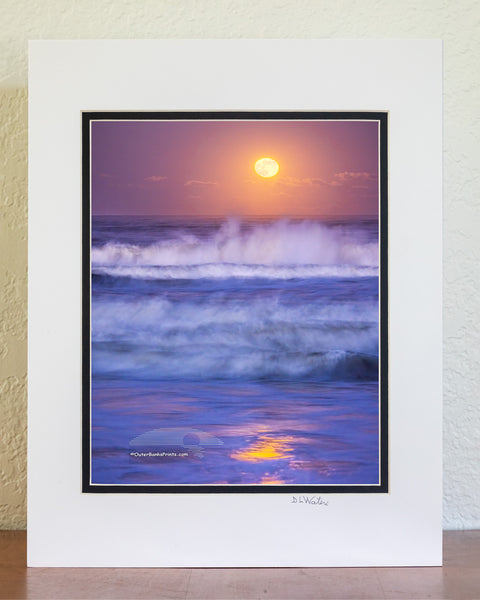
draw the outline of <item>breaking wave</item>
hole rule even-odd
[[[329,224],[312,220],[296,221],[283,219],[273,222],[243,222],[232,219],[221,224],[217,222],[168,225],[152,222],[145,236],[134,227],[116,232],[116,238],[98,236],[103,243],[92,248],[92,369],[95,376],[131,379],[173,380],[184,379],[198,380],[235,379],[372,381],[378,378],[378,246],[375,230],[367,224]]]
[[[147,302],[133,302],[113,301],[94,305],[92,314],[94,326],[92,333],[95,374],[102,375],[159,378],[261,378],[372,379],[377,378],[378,358],[378,334],[376,306],[373,302],[360,305],[350,303],[320,306],[288,306],[273,302],[267,304],[259,299],[248,303],[234,302],[219,305],[184,302],[180,304],[163,299],[152,299]]]
[[[202,279],[253,278],[284,279],[299,279],[333,277],[351,278],[356,277],[373,277],[378,275],[378,267],[354,266],[336,266],[302,265],[298,266],[288,265],[279,266],[259,265],[244,265],[225,263],[221,264],[215,263],[211,264],[176,266],[126,266],[110,267],[102,266],[93,268],[91,272],[95,275],[114,277],[127,277],[135,279],[152,280],[179,279]]]
[[[330,226],[309,220],[298,222],[282,220],[267,224],[258,224],[246,226],[237,220],[231,219],[214,231],[205,236],[182,230],[177,231],[175,237],[161,240],[148,246],[111,242],[91,249],[92,266],[95,272],[109,273],[108,269],[118,269],[110,274],[134,277],[157,277],[162,272],[125,270],[134,267],[170,267],[163,274],[173,278],[182,272],[171,267],[202,266],[215,277],[234,276],[261,276],[262,268],[266,274],[269,267],[284,267],[280,270],[270,269],[267,276],[290,276],[286,267],[304,267],[303,276],[318,276],[318,267],[331,267],[325,273],[334,275],[335,270],[347,272],[352,276],[360,276],[364,274],[375,274],[378,266],[378,244],[361,236],[359,231]],[[193,269],[190,274],[196,275]]]

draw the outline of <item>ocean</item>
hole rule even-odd
[[[92,484],[141,485],[374,485],[379,483],[379,320],[378,219],[368,217],[280,218],[195,218],[152,216],[93,216],[91,258],[91,480]]]

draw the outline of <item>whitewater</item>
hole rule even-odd
[[[372,218],[268,218],[92,217],[91,304],[92,403],[95,427],[93,471],[99,482],[117,482],[119,477],[147,483],[259,483],[274,475],[279,482],[374,482],[378,477],[379,260],[377,220]],[[161,469],[146,463],[132,465],[120,448],[129,446],[130,434],[142,435],[151,425],[173,428],[197,428],[220,439],[229,452],[211,451],[211,461],[192,466],[164,463]],[[238,448],[275,439],[289,440],[282,460],[262,466]],[[328,449],[317,442],[326,431],[332,443]],[[332,460],[329,468],[318,461]]]
[[[161,238],[152,243],[124,243],[117,241],[108,241],[103,245],[92,248],[92,265],[94,269],[138,267],[168,267],[169,271],[158,271],[159,278],[165,273],[173,277],[175,267],[214,266],[218,269],[202,270],[198,276],[230,276],[248,276],[248,269],[253,267],[255,275],[273,277],[286,275],[304,277],[336,273],[331,269],[351,268],[347,273],[373,275],[378,265],[378,242],[365,240],[365,233],[358,228],[330,227],[322,223],[307,220],[295,221],[284,219],[265,224],[259,223],[252,226],[237,219],[230,219],[207,233],[204,229],[192,226],[188,228],[180,226],[176,231],[168,230],[163,232]],[[116,271],[126,275],[135,276],[135,270]],[[288,267],[303,267],[297,276],[292,268],[287,272]],[[185,270],[178,269],[178,276],[185,274]],[[320,266],[332,268],[321,270],[317,270]],[[219,265],[225,265],[225,270],[219,269]],[[228,269],[236,269],[232,274]],[[152,277],[151,269],[147,276]],[[362,267],[368,270],[362,272]]]

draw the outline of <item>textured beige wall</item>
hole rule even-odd
[[[41,38],[294,38],[443,38],[445,45],[445,197],[444,201],[445,411],[445,513],[445,528],[480,528],[480,411],[478,399],[480,391],[480,241],[479,157],[480,119],[480,5],[474,0],[362,0],[128,0],[2,0],[0,36],[0,232],[0,428],[0,528],[22,528],[26,526],[25,493],[26,487],[26,349],[27,113],[27,40]]]

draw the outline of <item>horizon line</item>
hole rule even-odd
[[[269,214],[258,214],[254,213],[236,214],[214,213],[202,214],[186,214],[152,213],[92,213],[91,217],[169,217],[192,218],[207,218],[214,217],[231,218],[254,217],[262,217],[266,218],[275,217],[300,217],[298,218],[308,217],[379,217],[379,213],[312,213],[300,214],[296,213],[282,214],[275,213]]]

